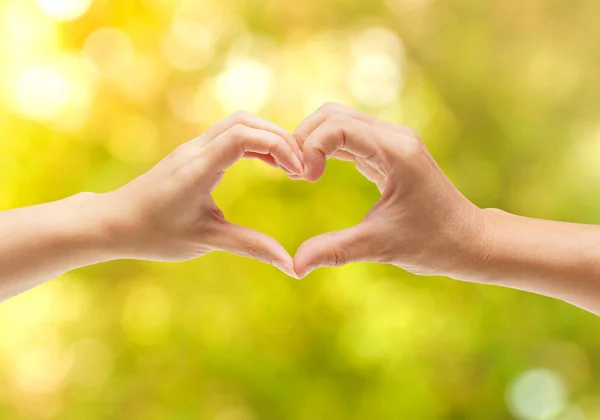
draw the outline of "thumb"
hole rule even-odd
[[[234,254],[254,259],[271,264],[288,275],[297,278],[293,268],[293,260],[289,254],[281,244],[271,237],[267,235],[246,227],[227,222],[223,222],[218,225],[213,243],[218,249]]]
[[[363,222],[350,228],[333,232],[330,232],[313,237],[301,244],[294,258],[294,263],[295,271],[300,278],[304,277],[315,269],[324,266],[341,266],[356,261],[369,261],[374,248],[369,245],[372,241],[373,236],[370,229],[367,228],[367,224]]]

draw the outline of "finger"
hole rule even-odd
[[[354,155],[348,152],[339,150],[333,154],[332,157],[343,161],[348,161],[355,162],[356,160]]]
[[[303,156],[299,147],[292,134],[287,130],[272,122],[245,111],[237,111],[225,119],[214,125],[194,141],[200,144],[204,145],[213,140],[231,128],[236,125],[245,125],[249,127],[271,132],[280,136],[287,142],[299,159]]]
[[[334,158],[345,161],[350,161],[354,162],[357,169],[359,173],[360,173],[371,182],[375,183],[380,191],[381,193],[384,183],[385,179],[382,173],[369,164],[364,159],[358,158],[354,155],[348,152],[342,151],[337,151],[331,156]]]
[[[249,159],[257,159],[273,167],[279,167],[277,163],[271,155],[251,152],[246,152],[243,157]]]
[[[280,136],[267,131],[252,128],[242,125],[236,125],[225,132],[205,147],[203,157],[207,160],[208,165],[205,169],[210,173],[216,173],[224,170],[232,165],[247,153],[254,153],[270,155],[278,165],[286,169],[291,173],[300,175],[302,171],[302,166],[299,160],[285,140]]]
[[[323,105],[312,114],[303,120],[294,132],[294,137],[301,149],[309,135],[328,118],[335,114],[346,115],[353,118],[368,124],[376,124],[379,120],[369,115],[361,112],[357,110],[337,103],[330,102]]]
[[[281,168],[290,179],[294,180],[298,180],[302,178],[302,176],[291,172],[284,168],[280,167],[272,156],[268,154],[263,154],[251,152],[246,152],[243,157],[250,159],[257,159],[262,161],[270,166],[277,168]]]
[[[227,252],[265,262],[274,266],[283,272],[293,277],[297,278],[293,266],[293,261],[291,257],[279,242],[269,236],[249,228],[227,222],[221,222],[216,229],[213,243],[216,248]]]
[[[307,138],[303,146],[304,164],[304,178],[312,182],[318,180],[322,175],[325,169],[326,159],[341,150],[348,152],[371,163],[375,167],[384,167],[383,155],[376,130],[370,125],[346,115],[337,114],[330,117],[312,132]]]
[[[380,191],[381,193],[381,188],[383,185],[384,179],[382,175],[378,171],[367,164],[356,161],[355,165],[358,172],[362,174],[366,179],[373,183],[375,183]]]
[[[294,265],[295,271],[300,279],[312,271],[317,268],[325,266],[340,266],[357,261],[369,261],[374,258],[369,254],[375,251],[374,247],[368,245],[373,242],[373,236],[365,222],[363,222],[358,225],[343,230],[322,234],[309,239],[300,246],[294,257]]]

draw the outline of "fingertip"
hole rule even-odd
[[[298,277],[293,267],[289,264],[285,262],[278,260],[274,260],[270,263],[278,269],[289,276],[297,279]]]
[[[292,137],[291,143],[292,141],[292,146],[291,146],[294,153],[295,157],[297,157],[302,167],[303,161],[303,154],[299,147],[298,146],[295,140]]]
[[[298,277],[298,279],[301,279],[307,276],[318,267],[315,265],[308,265],[301,269],[296,271],[296,273]]]
[[[298,175],[302,175],[303,173],[304,168],[302,163],[300,159],[297,155],[298,154],[293,154],[293,161],[295,173]]]
[[[318,268],[318,266],[314,265],[310,265],[306,267],[305,268],[303,273],[303,277],[305,277],[309,275],[310,273]]]
[[[314,264],[312,261],[313,257],[311,255],[310,250],[314,248],[310,245],[311,241],[310,239],[300,245],[294,256],[293,261],[295,273],[297,274],[298,278],[303,278],[313,270],[315,269]]]
[[[303,169],[303,175],[304,179],[312,183],[318,181],[323,174],[324,172],[324,168],[314,165],[310,165],[306,164]]]
[[[326,157],[323,152],[315,148],[305,150],[304,155],[304,167],[303,174],[305,179],[310,182],[316,182],[323,174],[325,170],[326,162]]]
[[[311,182],[310,179],[310,173],[308,165],[305,165],[303,169],[303,178],[308,181]]]

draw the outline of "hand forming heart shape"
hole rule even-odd
[[[407,127],[379,120],[355,110],[336,104],[326,104],[304,120],[293,135],[275,124],[244,112],[239,112],[217,124],[197,138],[179,147],[147,173],[114,192],[106,194],[112,204],[111,230],[121,238],[117,247],[121,257],[167,261],[191,259],[214,250],[223,250],[270,263],[293,277],[303,277],[317,267],[339,265],[355,261],[390,263],[420,274],[454,273],[474,261],[465,244],[481,240],[482,222],[478,208],[468,201],[451,183],[437,165],[417,135]],[[259,232],[227,222],[211,197],[211,192],[222,178],[224,170],[243,157],[256,158],[284,170],[291,179],[305,179],[313,183],[323,175],[327,158],[333,157],[355,162],[357,169],[378,187],[382,196],[360,223],[347,229],[315,236],[302,244],[293,259],[276,240]]]

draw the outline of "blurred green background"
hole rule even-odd
[[[0,209],[6,209],[59,199],[83,191],[108,192],[144,172],[170,151],[237,109],[249,110],[293,130],[303,117],[326,101],[337,101],[415,128],[448,175],[474,203],[530,216],[600,224],[600,4],[595,0],[543,0],[488,2],[477,0],[300,0],[0,0]],[[358,264],[336,269],[321,269],[299,282],[285,276],[270,266],[217,252],[189,263],[173,264],[120,261],[77,270],[0,305],[0,419],[201,419],[230,420],[283,419],[511,419],[576,420],[600,418],[600,330],[596,317],[564,303],[526,293],[435,278],[419,278],[392,267]],[[281,172],[254,161],[244,161],[229,170],[215,197],[229,219],[259,229],[280,240],[292,254],[308,236],[357,223],[379,196],[349,163],[330,161],[324,178],[316,184],[289,181]]]

